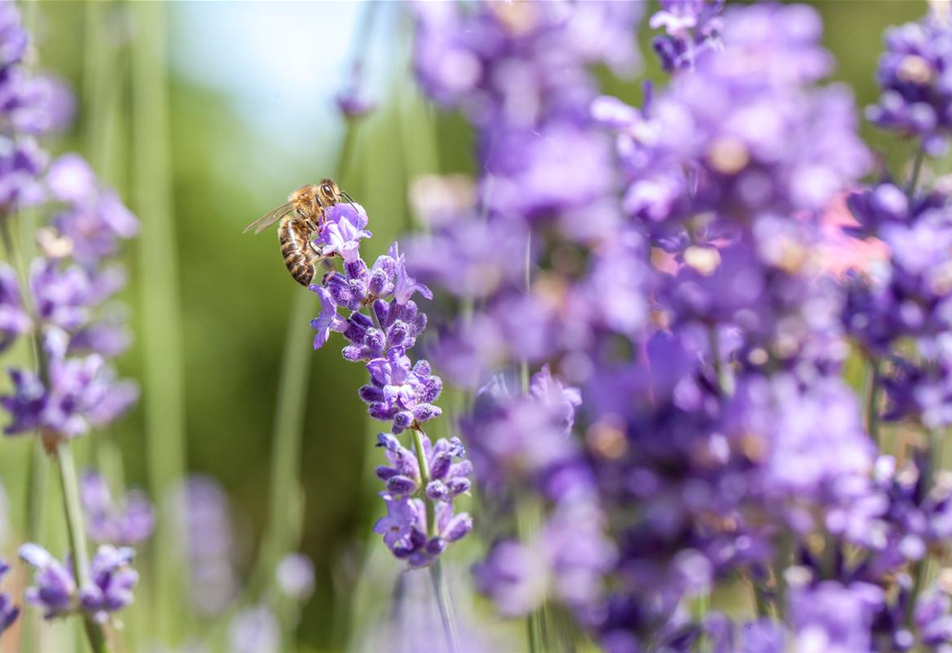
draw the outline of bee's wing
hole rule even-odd
[[[283,217],[293,209],[292,203],[288,202],[274,209],[247,226],[243,231],[244,234],[253,229],[256,235],[273,224]]]

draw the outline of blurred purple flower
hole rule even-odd
[[[14,604],[10,596],[6,593],[0,593],[0,635],[12,626],[20,614],[20,608]],[[10,568],[8,564],[0,560],[0,581],[9,572]]]
[[[270,609],[264,605],[246,607],[233,616],[228,626],[228,632],[229,650],[233,653],[263,653],[267,651],[278,651],[281,645],[280,625]]]
[[[155,521],[152,505],[142,493],[134,490],[122,497],[119,502],[114,503],[108,485],[103,477],[95,471],[89,470],[81,478],[81,497],[86,516],[86,530],[92,540],[102,543],[108,542],[121,545],[132,545],[147,539],[152,533]]]
[[[179,525],[180,548],[186,553],[190,578],[191,605],[200,616],[207,618],[219,615],[227,608],[236,595],[239,588],[235,557],[235,531],[230,514],[227,494],[216,480],[208,476],[191,475],[176,488],[172,503],[176,506]]]
[[[18,434],[38,429],[65,437],[73,437],[85,434],[92,425],[103,425],[116,419],[133,404],[139,394],[136,386],[130,382],[115,382],[111,368],[105,367],[103,359],[95,354],[82,358],[65,358],[68,337],[63,331],[51,328],[45,334],[43,343],[48,361],[49,389],[34,373],[21,369],[10,369],[9,373],[13,382],[13,394],[0,397],[0,403],[14,418],[4,431],[9,435]]]
[[[877,77],[882,93],[877,103],[867,109],[867,118],[879,127],[915,137],[927,153],[934,155],[941,154],[946,149],[949,130],[952,126],[952,78],[950,74],[952,59],[949,43],[952,38],[952,26],[948,21],[933,13],[918,21],[887,29],[884,38],[886,49],[879,62]]]
[[[17,337],[28,332],[32,325],[32,321],[24,308],[15,270],[5,264],[0,266],[0,352],[8,348]]]
[[[44,618],[49,619],[68,614],[75,610],[76,583],[71,571],[42,547],[32,543],[26,543],[19,548],[19,557],[36,569],[35,586],[26,590],[26,601],[45,609]]]
[[[276,570],[276,580],[281,591],[287,596],[299,602],[306,601],[312,594],[314,590],[314,569],[312,560],[303,554],[295,553],[286,555],[280,562]]]
[[[873,650],[870,632],[874,613],[883,605],[884,595],[881,588],[866,583],[841,584],[835,581],[824,581],[814,585],[790,590],[790,622],[795,634],[796,645],[801,650],[820,650],[830,653],[865,653]]]
[[[111,614],[124,608],[133,602],[132,591],[138,581],[138,573],[130,567],[136,552],[130,548],[116,548],[110,545],[100,545],[90,564],[90,585],[80,589],[79,597],[81,608],[92,616],[97,623],[108,623]]]

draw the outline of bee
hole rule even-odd
[[[301,187],[290,195],[287,202],[270,211],[244,229],[243,233],[253,230],[257,234],[279,221],[278,236],[285,265],[293,278],[306,288],[311,282],[315,272],[315,264],[324,258],[313,241],[314,237],[320,233],[325,223],[325,209],[340,203],[343,197],[352,202],[350,196],[340,190],[336,182],[331,179],[325,179],[319,184],[312,184]]]

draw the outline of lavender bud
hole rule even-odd
[[[362,278],[367,269],[366,265],[362,260],[359,259],[345,263],[344,268],[349,279],[354,280],[358,280]]]
[[[420,402],[431,403],[436,401],[441,393],[442,387],[442,381],[440,377],[436,376],[432,376],[427,379],[419,396]]]
[[[433,500],[447,500],[449,497],[449,491],[446,485],[441,480],[433,480],[427,485],[426,492],[427,497]]]
[[[459,495],[468,493],[471,487],[471,481],[467,478],[457,477],[459,478],[452,478],[447,481],[447,486],[451,495],[454,497]]]
[[[375,328],[367,330],[363,345],[369,350],[373,352],[382,352],[386,344],[386,340],[383,332]]]
[[[454,477],[470,476],[473,472],[473,465],[471,461],[467,459],[453,465],[449,473],[449,476]]]
[[[361,399],[366,403],[379,403],[384,401],[384,397],[383,390],[378,387],[370,385],[364,385],[359,389],[358,393]]]
[[[410,323],[411,327],[410,330],[411,334],[415,336],[420,334],[425,330],[427,323],[427,316],[423,313],[418,313],[412,320]]]
[[[454,542],[466,536],[473,529],[473,521],[471,517],[468,513],[461,513],[453,518],[446,527],[443,532],[443,537],[449,542]]]
[[[392,432],[396,434],[402,433],[405,430],[413,423],[413,414],[406,411],[399,411],[393,417],[393,421]]]
[[[418,486],[414,480],[406,476],[398,475],[387,479],[387,487],[389,491],[396,495],[408,495],[414,493]]]
[[[430,376],[431,372],[431,367],[429,362],[425,359],[421,359],[414,365],[413,370],[414,374],[421,378],[426,378]]]
[[[378,433],[376,446],[385,448],[388,452],[399,452],[402,448],[398,440],[393,435],[386,433]]]
[[[371,403],[368,408],[368,413],[375,419],[382,421],[388,421],[394,418],[394,409],[385,403]]]
[[[368,289],[371,294],[377,297],[382,297],[387,295],[389,289],[392,293],[392,287],[389,283],[389,279],[385,270],[377,268],[371,274],[370,280],[368,285]]]
[[[432,404],[420,404],[413,409],[412,414],[414,419],[419,423],[423,423],[441,415],[442,411],[439,407]]]
[[[430,463],[430,474],[432,479],[443,479],[449,470],[452,462],[452,455],[446,452],[441,452],[434,457]]]
[[[435,557],[441,554],[447,548],[448,544],[444,538],[440,537],[434,537],[426,544],[426,552]]]
[[[365,360],[364,350],[362,348],[354,346],[345,346],[342,350],[342,357],[346,360],[352,362],[357,362]]]
[[[383,481],[387,481],[400,473],[397,470],[391,467],[381,465],[375,468],[375,474],[377,478]]]
[[[387,341],[390,346],[405,346],[406,341],[408,334],[408,327],[404,322],[397,320],[388,328],[387,337]]]

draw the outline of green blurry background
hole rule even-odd
[[[462,118],[428,108],[412,83],[409,22],[401,3],[194,2],[140,5],[136,3],[30,2],[21,5],[36,34],[39,69],[60,75],[77,93],[77,114],[73,129],[49,146],[53,152],[80,151],[148,224],[127,255],[132,278],[126,293],[137,343],[119,360],[123,372],[144,384],[143,402],[109,434],[121,447],[127,483],[152,488],[155,474],[178,474],[175,442],[184,434],[186,468],[218,478],[229,494],[238,535],[241,571],[249,578],[268,523],[278,386],[294,299],[308,293],[291,280],[282,263],[275,234],[241,235],[244,226],[277,204],[294,188],[332,174],[369,211],[374,238],[367,244],[367,260],[384,251],[398,233],[416,227],[407,202],[407,186],[422,174],[472,171],[470,136]],[[371,598],[386,606],[399,564],[384,556],[368,567],[363,562],[384,547],[369,531],[382,509],[369,468],[378,463],[373,432],[355,392],[366,376],[362,366],[342,362],[336,345],[313,353],[307,329],[288,349],[308,376],[300,467],[304,503],[300,549],[315,561],[317,590],[303,611],[299,637],[302,650],[341,650],[375,613]],[[843,0],[815,2],[826,22],[826,43],[839,62],[835,77],[851,84],[861,107],[877,95],[873,77],[884,27],[921,16],[926,3],[908,0]],[[364,59],[368,92],[380,104],[377,111],[356,124],[344,170],[337,169],[345,128],[333,98],[347,84],[354,55]],[[22,524],[29,441],[5,441],[0,466],[14,524]],[[599,70],[606,91],[636,104],[641,99],[641,80],[618,80]],[[148,604],[153,581],[147,574],[131,629],[164,608]],[[158,68],[141,65],[134,52],[146,43],[165,48]],[[648,51],[648,29],[641,34],[648,78],[663,80]],[[479,543],[453,553],[464,567],[479,555]],[[139,563],[152,570],[159,545],[151,545]],[[864,134],[874,148],[887,142],[864,125]],[[78,453],[82,462],[93,459],[94,447],[85,442]],[[58,510],[49,511],[51,539],[57,537]],[[147,445],[149,428],[158,435]],[[160,92],[167,79],[167,102]]]

